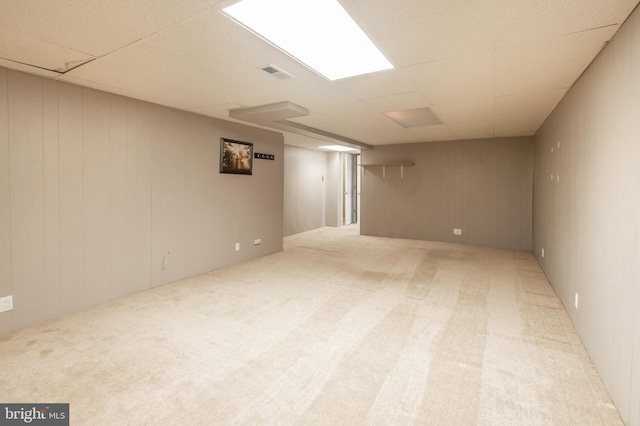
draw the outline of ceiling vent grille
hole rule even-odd
[[[273,75],[273,76],[283,80],[292,78],[294,77],[290,74],[275,66],[271,64],[266,66],[261,68],[261,69],[269,74]]]

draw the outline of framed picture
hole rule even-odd
[[[231,139],[221,138],[220,145],[220,173],[226,173],[252,175],[253,149],[253,144],[251,143],[232,140]]]

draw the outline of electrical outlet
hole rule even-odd
[[[462,234],[462,229],[460,228],[454,228],[453,231],[453,235],[461,236]]]
[[[0,298],[0,312],[3,312],[8,311],[13,309],[13,303],[12,296],[5,296],[7,297]]]
[[[261,243],[261,239],[258,239],[254,240],[254,245],[260,245]]]
[[[576,291],[575,293],[575,296],[574,301],[575,309],[577,310],[579,306],[579,295]]]
[[[238,241],[235,245],[235,251],[240,251],[240,244]]]
[[[543,259],[545,256],[545,250],[543,247],[541,250],[541,255]]]

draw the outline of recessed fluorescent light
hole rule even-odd
[[[320,146],[319,149],[324,149],[329,150],[342,152],[353,151],[358,151],[357,149],[340,145],[329,145],[325,146]]]
[[[339,3],[335,0],[243,0],[222,10],[239,23],[296,59],[330,80],[334,80],[394,68],[391,64]]]

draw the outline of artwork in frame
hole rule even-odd
[[[221,138],[220,145],[220,173],[226,173],[252,175],[253,149],[253,144],[224,138]]]

